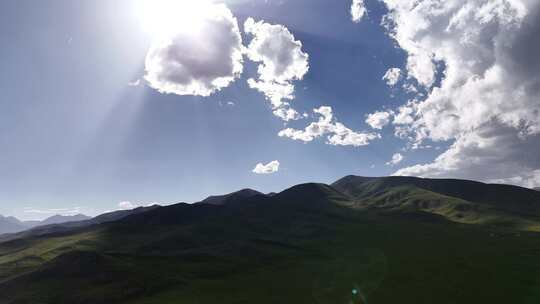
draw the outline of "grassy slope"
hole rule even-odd
[[[476,182],[459,180],[442,180],[424,179],[409,177],[394,177],[372,178],[349,176],[335,182],[333,186],[349,196],[355,202],[350,206],[360,208],[369,208],[390,211],[421,211],[443,216],[449,220],[461,223],[506,226],[521,230],[540,231],[540,193],[523,188],[505,185],[490,185]]]
[[[30,239],[0,244],[0,274],[16,276],[0,285],[0,303],[128,303],[132,304],[203,303],[492,303],[537,303],[540,298],[540,240],[537,234],[485,228],[448,222],[439,217],[412,212],[382,214],[342,207],[328,202],[327,198],[344,205],[347,199],[329,187],[321,185],[302,185],[275,197],[233,206],[198,206],[178,205],[131,217],[118,223],[89,228],[72,235]],[[14,261],[33,260],[27,268],[14,267]]]

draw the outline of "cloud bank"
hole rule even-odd
[[[389,34],[407,54],[406,72],[409,78],[428,91],[427,97],[419,96],[397,110],[393,122],[396,126],[396,135],[410,140],[417,145],[425,141],[452,142],[451,147],[430,163],[417,165],[397,171],[396,175],[414,175],[430,177],[445,176],[514,182],[523,185],[538,185],[540,120],[540,56],[540,38],[540,2],[531,0],[468,1],[464,0],[447,1],[423,0],[383,0],[390,12],[383,20]],[[441,84],[434,87],[439,78]]]
[[[83,213],[83,211],[87,210],[87,208],[83,207],[62,208],[58,208],[42,209],[30,207],[24,207],[23,209],[23,213],[35,214],[46,215],[62,215],[66,216],[75,215]]]

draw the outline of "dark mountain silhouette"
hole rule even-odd
[[[242,190],[225,195],[211,196],[207,198],[200,202],[204,204],[219,205],[224,205],[236,201],[240,200],[247,199],[257,196],[265,196],[264,194],[255,190],[249,189],[242,189]]]
[[[86,225],[92,225],[104,223],[113,222],[124,218],[131,215],[142,213],[162,207],[158,205],[152,205],[154,206],[142,207],[138,207],[134,209],[128,210],[123,210],[115,211],[107,213],[97,216],[90,220],[82,222],[81,224]]]
[[[29,303],[244,303],[384,303],[535,303],[540,296],[536,281],[540,277],[538,223],[539,193],[529,189],[503,185],[493,185],[461,180],[442,180],[395,177],[372,178],[348,176],[331,185],[313,183],[298,185],[270,196],[251,190],[243,190],[227,195],[211,197],[201,203],[142,208],[127,212],[121,211],[85,221],[37,228],[0,242],[0,304]]]

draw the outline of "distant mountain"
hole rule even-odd
[[[533,190],[540,191],[540,187],[535,187],[537,188],[533,188]]]
[[[55,215],[41,221],[21,221],[14,217],[4,217],[0,215],[0,235],[10,233],[16,233],[37,227],[55,224],[60,224],[70,222],[74,222],[87,220],[91,219],[91,217],[80,214],[76,215],[70,216]]]
[[[538,256],[539,251],[540,193],[530,189],[460,180],[401,177],[368,177],[348,176],[331,185],[312,183],[297,185],[273,195],[265,195],[253,190],[246,189],[226,195],[212,196],[197,204],[182,203],[163,207],[155,206],[105,214],[90,220],[38,227],[19,234],[14,238],[0,240],[0,304],[29,303],[190,303],[194,301],[201,304],[257,302],[262,304],[281,303],[437,303],[445,304],[508,303],[536,303],[540,298]]]
[[[69,217],[54,216],[45,220],[51,222],[51,224],[39,224],[32,227],[27,227],[21,230],[17,230],[10,232],[5,232],[5,235],[0,236],[0,242],[4,242],[27,237],[35,237],[57,233],[64,233],[89,226],[112,222],[123,219],[128,216],[149,211],[161,207],[157,205],[146,207],[140,207],[130,210],[122,210],[105,213],[93,218],[88,217],[84,215],[78,215]]]
[[[13,233],[21,231],[27,229],[27,226],[23,225],[25,224],[13,217],[5,217],[1,215],[0,216],[0,234],[9,233]]]
[[[91,219],[91,217],[81,214],[76,214],[78,215],[67,216],[59,215],[55,215],[48,218],[42,221],[37,225],[34,226],[41,226],[48,225],[65,223],[70,222],[74,222],[87,220]]]

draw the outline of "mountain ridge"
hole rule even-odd
[[[0,234],[7,233],[13,233],[21,231],[27,229],[25,225],[20,221],[14,217],[9,217],[11,216],[5,217],[1,215],[0,216]]]
[[[56,224],[61,224],[71,222],[75,222],[87,220],[93,218],[82,214],[70,215],[62,215],[58,214],[46,218],[43,220],[22,221],[12,216],[4,217],[0,214],[0,235],[8,233],[17,233],[21,232],[38,227]]]
[[[420,297],[427,303],[481,303],[488,299],[493,303],[509,303],[523,292],[523,282],[534,282],[540,275],[540,270],[530,266],[538,257],[533,252],[540,252],[540,241],[537,234],[526,226],[510,225],[500,221],[483,222],[488,217],[523,222],[522,214],[535,209],[517,199],[504,213],[496,214],[492,207],[501,207],[507,196],[494,203],[470,201],[445,194],[470,184],[459,180],[446,180],[448,187],[441,187],[438,181],[396,178],[369,178],[349,176],[332,184],[309,183],[293,186],[271,196],[246,189],[212,198],[210,203],[182,203],[161,207],[157,206],[102,215],[102,219],[48,226],[0,242],[0,304],[27,303],[158,303],[163,304],[183,302],[215,303],[217,291],[222,303],[239,303],[250,298],[264,304],[277,303],[365,303],[351,298],[351,290],[356,290],[372,303],[416,303]],[[500,276],[490,275],[489,283],[483,284],[487,269],[496,269]],[[488,189],[523,192],[519,189],[495,186]],[[462,197],[486,198],[476,193],[465,193]],[[515,280],[512,274],[519,274],[520,280]],[[521,207],[523,212],[510,213]]]
[[[255,196],[266,196],[266,195],[258,191],[248,188],[247,188],[227,194],[223,195],[213,195],[208,197],[202,201],[198,202],[200,204],[223,205],[227,204],[228,202],[233,201],[237,199],[247,198],[251,198]]]
[[[10,241],[15,239],[19,239],[27,237],[42,237],[40,236],[56,233],[64,233],[69,232],[75,229],[79,229],[90,226],[116,221],[128,216],[155,209],[161,207],[157,205],[145,207],[139,207],[129,210],[119,210],[105,213],[92,218],[84,215],[73,217],[62,217],[68,221],[53,222],[49,224],[37,225],[21,230],[2,234],[0,232],[0,242]],[[47,219],[52,219],[52,221],[60,219],[60,218],[54,216]],[[80,218],[80,220],[73,220],[76,218]]]
[[[59,224],[63,223],[80,221],[87,220],[91,219],[92,217],[84,215],[85,214],[77,214],[75,215],[55,215],[47,218],[39,223],[39,224],[33,227],[39,226],[55,224]]]
[[[360,208],[369,208],[383,210],[425,212],[442,216],[451,221],[472,224],[505,225],[520,227],[519,229],[540,231],[540,193],[529,189],[516,186],[496,184],[489,184],[473,181],[454,179],[431,179],[397,176],[374,178],[354,176],[350,175],[337,181],[331,185],[346,194],[355,202],[353,205]]]

